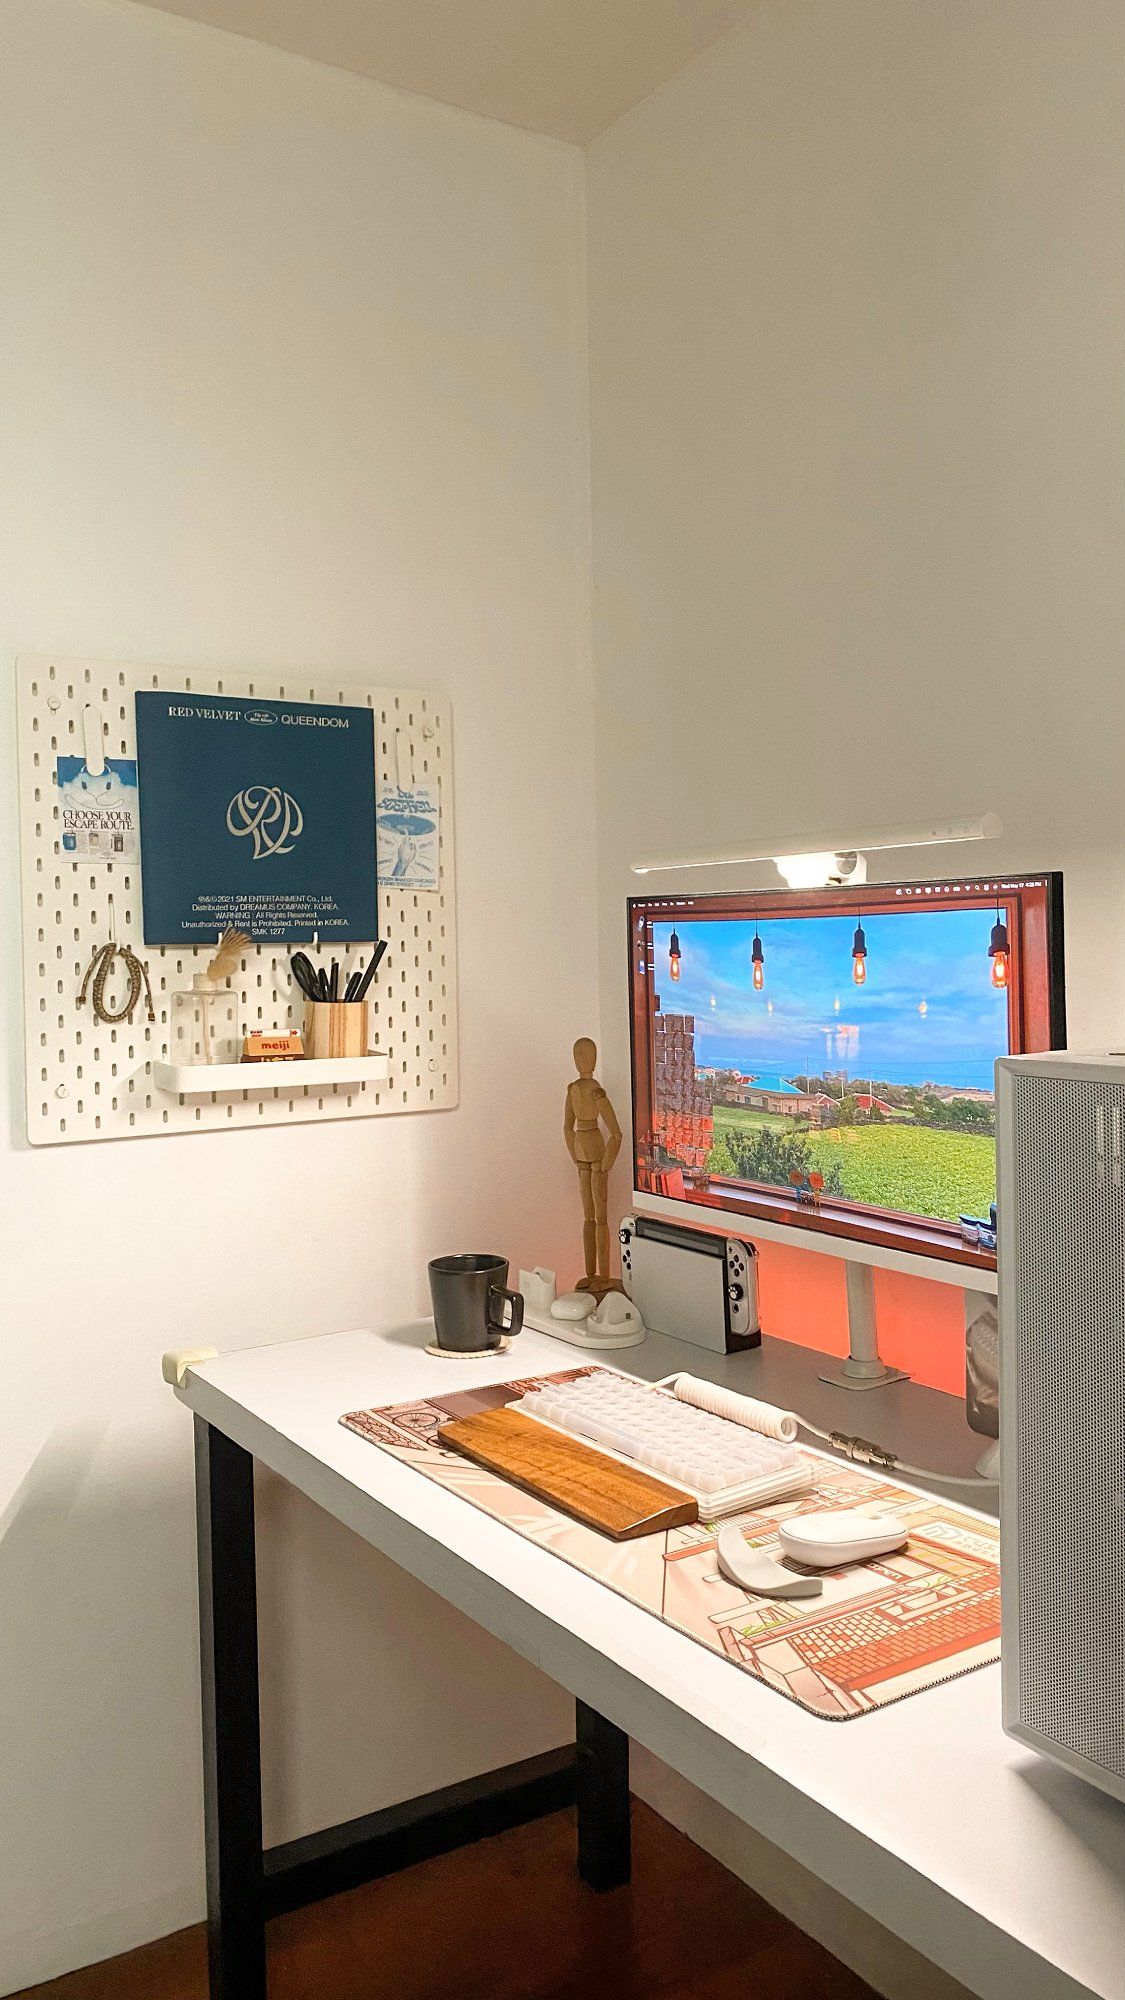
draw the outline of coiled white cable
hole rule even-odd
[[[800,1421],[793,1413],[780,1410],[774,1406],[688,1374],[678,1374],[660,1385],[670,1387],[677,1398],[708,1413],[732,1421],[776,1440],[791,1443],[796,1442]]]
[[[682,1372],[664,1379],[656,1385],[670,1390],[679,1400],[782,1442],[794,1443],[800,1429],[822,1440],[848,1458],[889,1472],[898,1471],[943,1484],[977,1488],[998,1483],[978,1475],[962,1476],[920,1467],[899,1459],[896,1454],[865,1439],[836,1431],[828,1432],[793,1413]]]

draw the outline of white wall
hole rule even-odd
[[[646,851],[734,844],[752,835],[998,810],[1005,836],[968,865],[1064,870],[1071,1045],[1122,1045],[1125,1011],[1122,633],[1125,628],[1124,418],[1125,11],[1109,0],[764,0],[743,27],[601,137],[587,158],[601,964],[606,1084],[623,1099],[627,1081],[624,897],[644,890],[628,861]],[[659,1807],[885,1991],[914,1997],[942,1985],[678,1780],[638,1759],[636,1775]],[[769,869],[661,877],[662,888],[752,887],[778,879]],[[892,857],[889,875],[956,871],[925,851]]]
[[[192,1921],[202,1909],[189,1423],[158,1380],[160,1350],[200,1338],[236,1345],[406,1317],[423,1305],[426,1257],[449,1248],[492,1248],[569,1265],[578,1254],[577,1204],[558,1135],[572,1039],[597,1028],[593,924],[575,884],[593,880],[593,823],[563,750],[588,711],[581,157],[567,149],[112,0],[6,0],[0,15],[0,692],[4,746],[0,936],[18,935],[10,660],[21,649],[247,670],[265,665],[447,689],[454,705],[463,1101],[454,1114],[29,1152],[24,1143],[18,965],[4,953],[6,1052],[0,1181],[4,1324],[0,1405],[0,1992]],[[267,1811],[274,1836],[355,1813],[563,1740],[569,1706],[528,1668],[282,1492],[266,1494],[262,1594],[269,1630]]]
[[[1065,870],[1071,1045],[1120,1037],[1124,1006],[1121,636],[1125,620],[1121,185],[1125,176],[1125,12],[1112,0],[764,0],[742,27],[598,140],[587,158],[603,1008],[611,1050],[606,1081],[622,1087],[627,1057],[622,903],[643,887],[627,865],[641,851],[742,841],[747,835],[998,810],[1006,833],[968,864]],[[660,878],[666,886],[750,886],[778,880],[770,870]],[[938,850],[892,857],[889,874],[951,872]]]

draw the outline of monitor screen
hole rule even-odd
[[[747,1216],[799,1213],[808,1226],[945,1254],[955,1242],[987,1255],[994,1249],[990,1218],[996,1190],[994,1064],[999,1056],[1063,1045],[1060,877],[1042,876],[983,882],[899,884],[850,889],[638,900],[629,905],[633,1008],[633,1082],[637,1188]]]

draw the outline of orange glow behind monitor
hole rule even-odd
[[[797,1249],[812,1233],[963,1266],[969,1287],[974,1271],[995,1270],[993,1241],[972,1241],[973,1224],[987,1225],[996,1184],[992,1064],[998,1055],[1065,1046],[1061,876],[1050,875],[878,885],[860,888],[633,899],[629,904],[634,1188],[682,1206],[682,1220],[753,1237],[755,1220],[784,1225]],[[997,979],[997,925],[1007,942]]]

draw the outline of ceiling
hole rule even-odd
[[[138,4],[208,24],[504,122],[583,144],[674,74],[750,12],[758,0],[136,0]]]

